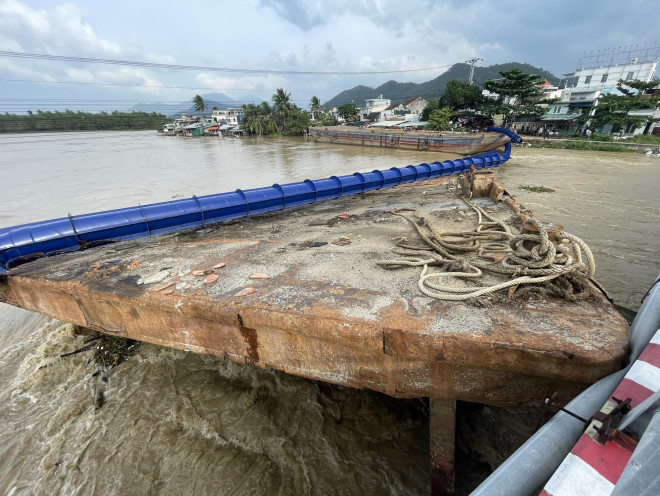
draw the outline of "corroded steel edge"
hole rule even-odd
[[[197,296],[182,298],[178,296],[116,290],[96,291],[76,281],[51,281],[30,277],[29,264],[16,274],[0,276],[0,301],[103,332],[178,349],[213,355],[262,368],[273,368],[297,375],[358,388],[368,388],[396,397],[415,397],[426,396],[443,399],[455,399],[503,405],[518,405],[536,403],[554,392],[559,391],[558,401],[571,398],[586,385],[614,370],[623,357],[624,349],[591,357],[570,357],[562,350],[519,348],[497,343],[409,331],[349,318],[342,322],[334,319],[225,302],[221,305]],[[493,200],[502,198],[507,191],[486,171],[471,184],[489,183],[484,190]],[[519,205],[514,198],[509,197],[503,202],[522,219],[533,215]],[[599,292],[595,297],[608,318],[616,322],[616,313]],[[550,318],[561,319],[554,311]]]
[[[396,397],[428,397],[480,402],[499,405],[535,404],[556,391],[560,393],[558,400],[571,398],[589,382],[609,372],[609,367],[579,368],[570,374],[571,383],[566,381],[565,356],[561,351],[552,352],[540,351],[544,374],[557,377],[534,376],[534,370],[506,371],[488,368],[503,362],[513,367],[531,362],[533,368],[538,367],[539,350],[498,349],[498,359],[485,352],[495,346],[477,342],[471,350],[452,339],[417,335],[387,328],[380,330],[374,326],[354,321],[340,326],[326,319],[251,307],[239,309],[222,308],[199,298],[191,298],[181,307],[178,297],[149,294],[134,296],[91,291],[76,282],[66,285],[16,276],[2,298],[8,303],[102,332],[178,349],[212,355],[261,368],[273,368],[304,377],[359,388],[368,388]],[[397,337],[407,335],[404,354],[399,352],[403,347]],[[483,359],[490,356],[493,364]]]

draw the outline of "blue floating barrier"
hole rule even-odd
[[[208,224],[287,208],[437,177],[468,172],[471,166],[480,169],[499,166],[510,158],[511,142],[507,142],[503,152],[495,150],[460,159],[365,172],[272,186],[210,195],[73,216],[0,229],[0,273],[37,257],[77,250],[91,245],[145,237]],[[522,139],[514,132],[506,129],[491,127],[488,131],[503,133],[510,137],[512,142],[521,143]],[[371,139],[371,135],[365,135],[361,139]]]

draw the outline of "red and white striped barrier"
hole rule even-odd
[[[636,443],[626,436],[616,433],[602,445],[595,440],[598,434],[594,429],[593,424],[583,433],[574,447],[545,486],[539,496],[600,496],[610,495],[634,451]],[[621,401],[630,398],[630,407],[634,408],[660,389],[660,329],[659,329],[600,411],[606,414],[612,412]]]

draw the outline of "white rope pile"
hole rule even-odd
[[[409,221],[415,228],[424,245],[410,245],[406,238],[395,238],[396,246],[393,250],[400,258],[376,262],[386,269],[397,269],[410,266],[423,267],[417,286],[423,294],[440,300],[459,301],[486,295],[514,286],[547,283],[561,276],[580,274],[590,279],[595,273],[595,262],[589,247],[579,238],[563,231],[559,233],[557,245],[552,242],[542,224],[533,219],[529,220],[538,229],[538,234],[514,234],[508,225],[491,217],[479,206],[459,196],[467,204],[478,214],[477,230],[441,233],[421,210],[402,208],[390,212]],[[447,279],[475,280],[483,277],[483,270],[508,276],[510,280],[489,286],[457,286]],[[403,212],[412,212],[409,216]]]

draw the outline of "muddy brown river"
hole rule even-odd
[[[74,334],[72,326],[0,303],[0,494],[85,494],[104,495],[161,494],[300,495],[428,494],[428,420],[420,404],[307,380],[274,371],[265,371],[211,358],[144,344],[135,356],[110,372],[102,409],[94,410],[89,352],[59,359],[59,355],[79,348],[85,338]],[[0,135],[2,186],[0,227],[66,215],[271,184],[432,161],[429,154],[318,144],[295,138],[232,139],[159,137],[153,132]],[[589,243],[595,255],[598,279],[618,304],[634,310],[660,270],[660,158],[645,155],[538,149],[517,147],[512,160],[496,171],[500,181],[541,219],[557,222]],[[457,465],[458,493],[465,493],[529,433],[532,415],[488,407],[459,405]],[[551,187],[553,193],[533,193],[520,188],[526,185]]]

